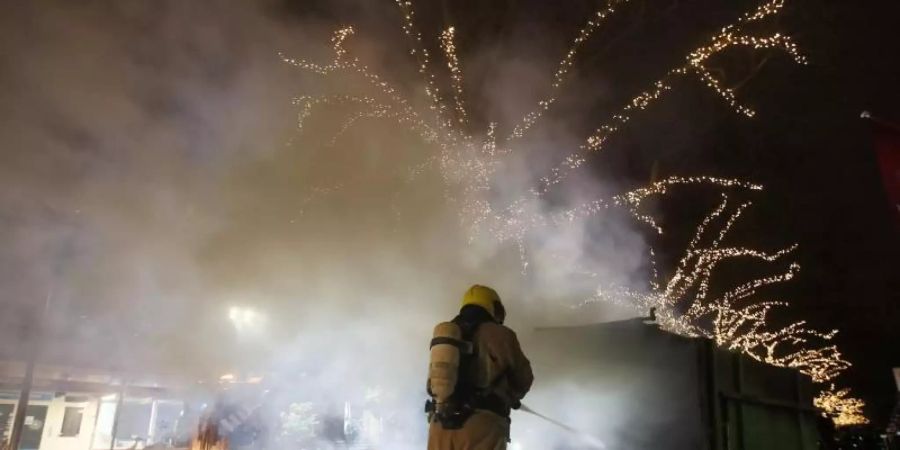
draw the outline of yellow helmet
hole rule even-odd
[[[462,306],[471,305],[476,305],[481,307],[490,313],[492,317],[496,317],[495,302],[499,304],[501,301],[499,296],[496,291],[489,287],[476,284],[469,288],[465,293],[462,300]]]

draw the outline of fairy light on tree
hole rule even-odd
[[[780,272],[753,279],[714,295],[710,287],[716,268],[728,263],[752,261],[777,265],[795,251],[796,245],[768,252],[752,248],[726,246],[727,236],[752,203],[736,203],[729,194],[722,192],[720,203],[700,221],[682,256],[669,277],[660,277],[655,258],[655,251],[650,253],[653,278],[649,284],[649,292],[639,292],[629,288],[610,286],[599,287],[595,296],[583,303],[606,301],[639,305],[643,309],[656,308],[659,325],[664,329],[681,335],[706,337],[715,341],[718,346],[742,353],[767,364],[795,369],[811,377],[821,388],[814,404],[839,425],[854,425],[868,422],[862,412],[864,402],[851,396],[848,389],[836,389],[833,381],[851,365],[831,341],[837,330],[823,332],[810,327],[803,320],[776,327],[771,326],[770,313],[788,305],[783,301],[755,300],[765,287],[790,281],[801,268],[796,262],[784,263]],[[642,202],[655,195],[665,195],[672,186],[701,183],[722,188],[758,192],[762,186],[734,180],[707,178],[698,180],[675,177],[620,196],[627,203],[632,214],[660,234],[664,232],[652,218],[641,212]]]
[[[416,13],[410,0],[395,0],[402,16],[402,33],[408,38],[430,106],[419,109],[397,89],[346,50],[345,43],[355,32],[350,26],[337,30],[332,39],[334,59],[326,65],[282,56],[284,62],[325,78],[337,72],[358,76],[376,92],[373,96],[334,95],[297,97],[300,127],[316,107],[341,104],[354,110],[339,127],[335,140],[362,119],[387,119],[436,146],[438,153],[425,155],[426,164],[410,169],[411,177],[434,164],[448,186],[448,200],[458,206],[459,220],[471,237],[488,235],[500,243],[511,243],[519,249],[524,270],[529,266],[526,237],[533,230],[563,226],[577,219],[586,219],[611,208],[624,208],[639,222],[660,234],[664,231],[652,214],[642,211],[645,199],[666,195],[671,188],[686,185],[705,185],[722,190],[722,201],[700,222],[680,261],[668,277],[661,277],[652,248],[650,253],[653,278],[645,288],[598,285],[594,296],[584,302],[614,301],[644,310],[654,307],[662,327],[677,334],[708,337],[721,346],[773,365],[792,368],[808,375],[823,388],[814,403],[839,425],[864,423],[863,403],[832,383],[850,364],[831,341],[836,331],[821,332],[800,321],[775,327],[770,319],[772,312],[786,307],[783,301],[757,300],[759,290],[791,280],[800,268],[795,262],[784,262],[797,246],[771,251],[725,245],[730,231],[751,205],[733,200],[734,191],[759,192],[763,186],[740,180],[704,176],[672,177],[616,196],[549,213],[535,205],[587,161],[587,156],[600,150],[627,123],[681,84],[677,81],[692,79],[709,89],[737,114],[752,118],[757,112],[739,100],[733,88],[726,87],[721,75],[709,69],[709,60],[733,48],[783,52],[799,65],[808,63],[790,37],[777,33],[759,35],[749,30],[750,26],[777,15],[784,7],[785,0],[770,0],[744,14],[709,37],[705,44],[687,53],[682,64],[668,70],[600,124],[582,143],[518,198],[501,207],[493,204],[489,196],[498,171],[510,154],[555,103],[580,50],[601,25],[629,0],[609,0],[586,21],[557,67],[547,96],[515,124],[510,124],[511,133],[499,142],[496,135],[499,124],[491,122],[480,140],[473,136],[464,96],[464,79],[459,60],[454,27],[449,27],[437,36],[449,76],[453,105],[445,100],[432,67],[431,55],[415,25]],[[748,281],[725,292],[712,292],[711,281],[719,266],[731,261],[753,261],[784,266],[779,272]],[[600,278],[588,267],[573,267],[571,271],[593,278]]]

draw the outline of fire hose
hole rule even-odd
[[[523,404],[521,404],[519,410],[530,414],[552,424],[577,436],[593,447],[599,449],[607,449],[606,445],[599,439],[589,433],[579,430],[548,417],[535,411]]]

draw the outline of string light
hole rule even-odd
[[[348,95],[332,95],[330,96],[301,96],[293,99],[292,103],[300,107],[297,122],[298,129],[302,129],[306,119],[311,115],[313,110],[316,106],[328,104],[355,104],[363,106],[370,106],[376,104],[376,99],[369,97],[364,97]]]
[[[511,243],[518,249],[524,273],[529,267],[527,236],[532,232],[586,220],[612,208],[623,208],[637,220],[662,235],[664,231],[652,214],[644,211],[642,206],[649,197],[664,196],[675,186],[699,185],[721,189],[721,202],[700,222],[673,272],[666,279],[656,265],[656,253],[650,248],[651,279],[648,290],[598,284],[594,295],[583,302],[610,301],[644,309],[655,307],[661,327],[677,334],[710,338],[718,345],[772,365],[792,368],[810,376],[820,386],[830,382],[851,365],[830,342],[836,332],[819,332],[801,321],[773,328],[769,317],[772,310],[785,307],[784,301],[753,301],[762,288],[791,280],[801,267],[790,262],[782,272],[751,280],[718,294],[709,287],[718,266],[736,260],[780,264],[797,246],[769,252],[751,248],[724,246],[728,234],[751,204],[731,202],[732,191],[761,192],[762,186],[741,180],[704,176],[672,177],[608,198],[599,198],[572,208],[547,211],[543,199],[553,187],[564,181],[568,174],[584,165],[590,152],[598,151],[636,115],[673,90],[676,80],[693,76],[739,114],[753,118],[755,111],[739,102],[734,91],[706,66],[712,58],[731,48],[746,47],[753,50],[780,49],[800,65],[808,62],[790,38],[779,33],[759,37],[745,31],[745,26],[780,13],[785,0],[770,0],[726,26],[685,56],[684,62],[641,91],[587,136],[583,144],[537,180],[536,185],[504,206],[493,205],[490,195],[505,157],[514,151],[513,145],[527,133],[554,104],[571,71],[578,52],[608,17],[629,0],[608,0],[582,27],[555,71],[548,94],[512,128],[512,133],[497,144],[497,123],[491,121],[479,142],[468,131],[469,121],[464,95],[464,81],[455,43],[455,27],[448,27],[438,37],[449,76],[454,105],[448,106],[439,88],[428,50],[415,26],[415,11],[410,0],[394,0],[402,13],[402,30],[411,43],[410,54],[415,58],[430,106],[423,112],[348,51],[345,45],[354,32],[350,26],[338,29],[332,38],[334,59],[326,65],[281,56],[284,62],[326,78],[336,72],[356,74],[376,90],[376,96],[303,96],[297,98],[299,127],[315,108],[326,105],[354,108],[332,139],[332,143],[363,119],[388,119],[438,147],[439,153],[426,155],[422,164],[408,168],[407,179],[415,179],[428,169],[436,166],[447,187],[447,200],[458,207],[460,222],[472,240],[486,234],[499,243]],[[839,425],[864,422],[861,410],[863,403],[828,383],[816,398],[816,405]],[[574,266],[572,272],[590,279],[603,279],[589,267]]]
[[[721,247],[728,233],[749,206],[749,202],[732,206],[727,194],[722,193],[722,200],[699,224],[674,272],[666,282],[660,284],[654,252],[650,252],[653,275],[649,293],[615,286],[598,288],[595,296],[581,304],[603,301],[638,305],[643,308],[657,308],[658,322],[662,328],[678,334],[712,339],[719,346],[742,353],[767,364],[795,369],[809,376],[817,384],[826,385],[815,399],[815,405],[838,426],[866,423],[867,419],[862,413],[863,402],[849,395],[849,390],[836,390],[830,382],[851,366],[834,344],[828,344],[836,334],[835,330],[824,332],[809,328],[804,320],[773,328],[769,316],[772,309],[787,306],[785,302],[771,301],[747,302],[763,287],[785,282],[793,278],[801,267],[791,262],[785,272],[752,280],[711,298],[709,286],[716,266],[729,261],[749,258],[771,263],[777,262],[795,250],[796,245],[769,253],[750,248]],[[645,189],[630,192],[620,197],[628,200],[635,209],[651,195],[664,195],[668,186],[679,184],[664,180]],[[730,184],[751,190],[760,190],[760,186],[729,180],[717,180],[720,186]]]
[[[737,23],[725,26],[721,31],[710,38],[708,44],[695,49],[688,54],[684,65],[671,69],[660,79],[652,83],[650,87],[633,98],[607,121],[599,126],[576,152],[567,156],[563,163],[551,170],[551,174],[541,179],[541,187],[537,190],[543,194],[562,181],[569,171],[579,167],[585,160],[583,153],[591,151],[599,151],[612,135],[631,120],[634,113],[645,109],[673,88],[673,83],[676,79],[693,74],[706,86],[716,93],[736,112],[752,118],[756,111],[739,103],[733,89],[723,87],[721,80],[712,75],[705,65],[710,58],[732,47],[743,46],[758,50],[778,48],[786,52],[796,63],[804,65],[809,62],[789,36],[776,33],[770,36],[757,37],[746,34],[742,26],[776,14],[781,10],[784,4],[784,0],[773,0],[742,16]],[[575,165],[570,164],[572,160],[579,162]]]
[[[456,51],[454,40],[455,28],[449,26],[441,35],[441,45],[444,52],[450,74],[451,85],[454,91],[454,98],[457,114],[457,119],[460,125],[465,125],[468,120],[463,100],[463,82]]]
[[[441,97],[434,73],[430,69],[430,54],[424,45],[421,34],[415,28],[414,23],[415,11],[411,1],[407,0],[395,0],[403,15],[403,21],[402,28],[404,33],[410,40],[412,44],[410,52],[418,61],[418,70],[420,74],[424,79],[426,86],[425,90],[426,94],[432,101],[431,109],[436,112],[440,128],[444,129],[448,129],[452,128],[452,124],[447,116],[447,108]]]
[[[563,85],[575,61],[575,57],[582,46],[600,26],[605,19],[614,13],[617,6],[628,2],[628,0],[609,0],[604,7],[600,9],[589,19],[584,27],[579,32],[563,60],[559,64],[554,76],[554,80],[551,86],[551,92],[549,96],[538,102],[538,108],[524,116],[520,122],[514,128],[507,140],[521,138],[529,128],[531,128],[552,105],[557,99],[556,94]]]
[[[445,134],[441,140],[437,139],[438,132],[426,123],[415,109],[411,106],[410,102],[401,95],[398,90],[385,81],[377,74],[370,71],[367,65],[362,63],[356,58],[347,58],[348,52],[344,47],[345,42],[355,33],[352,27],[344,27],[337,30],[332,37],[332,47],[335,57],[330,64],[324,65],[313,63],[305,60],[292,58],[280,54],[282,61],[298,68],[324,76],[328,76],[337,71],[355,72],[387,98],[388,103],[380,104],[379,108],[383,110],[391,109],[396,110],[392,113],[415,131],[427,137],[426,141],[438,143],[443,148],[456,144],[455,136]],[[330,99],[326,98],[319,103],[331,103]],[[384,117],[376,113],[376,117]]]
[[[831,418],[837,426],[845,426],[864,425],[870,423],[863,413],[864,402],[856,398],[851,397],[849,389],[836,389],[832,383],[829,388],[820,393],[814,400],[814,405],[825,412],[826,416]]]

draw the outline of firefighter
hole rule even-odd
[[[533,373],[529,361],[523,353],[515,333],[504,325],[505,310],[496,291],[486,286],[474,285],[464,294],[459,315],[451,322],[459,326],[460,348],[471,349],[462,353],[458,367],[458,376],[453,393],[448,400],[438,404],[433,398],[430,402],[428,450],[504,450],[509,439],[510,423],[510,410],[519,408],[521,400],[529,390],[533,381]],[[449,342],[444,338],[436,337],[431,344]],[[430,368],[429,377],[429,393],[434,397],[431,388],[432,373]]]

